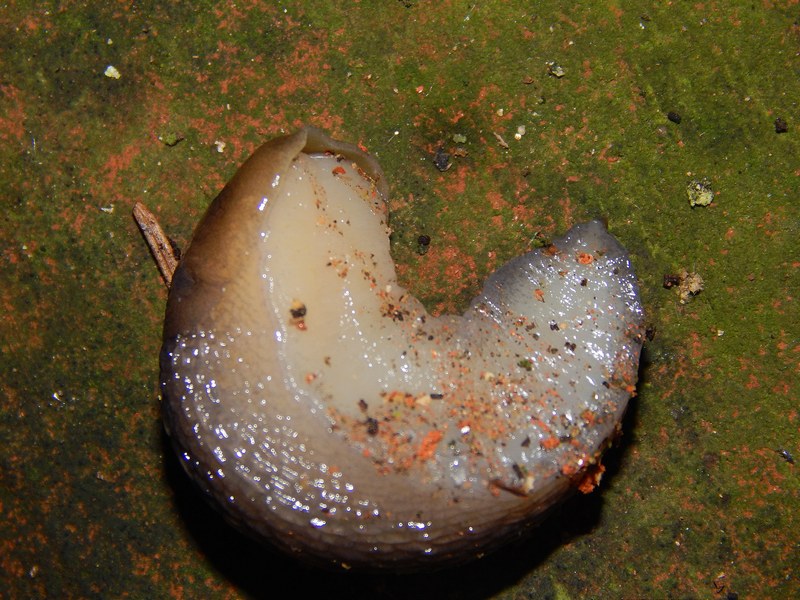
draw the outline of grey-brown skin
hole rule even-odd
[[[576,227],[549,250],[520,257],[493,275],[462,321],[447,321],[439,328],[413,298],[403,305],[406,317],[395,324],[398,336],[415,339],[414,323],[428,326],[444,352],[455,343],[468,350],[471,336],[485,336],[489,348],[475,347],[473,354],[504,356],[508,365],[497,368],[498,382],[506,378],[518,404],[497,410],[511,396],[487,397],[489,410],[478,409],[484,430],[507,431],[508,438],[441,441],[432,460],[424,456],[411,466],[386,468],[392,457],[377,437],[364,439],[362,425],[324,407],[325,399],[288,375],[282,341],[294,335],[305,336],[279,322],[264,281],[269,259],[260,249],[277,181],[303,153],[331,152],[351,161],[372,180],[373,190],[386,199],[385,177],[375,161],[356,147],[329,139],[317,129],[305,128],[292,135],[266,143],[249,158],[209,208],[175,274],[167,306],[161,359],[164,420],[185,469],[234,526],[302,559],[327,566],[399,570],[432,569],[476,558],[534,526],[548,511],[582,485],[591,490],[601,454],[619,431],[619,423],[635,382],[644,321],[631,266],[625,252],[598,221]],[[604,384],[579,408],[541,408],[542,398],[554,393],[550,385],[585,386],[584,375],[570,373],[591,359],[581,357],[582,343],[554,357],[549,339],[554,330],[540,324],[534,339],[504,350],[508,331],[521,340],[534,326],[533,315],[512,316],[509,307],[539,292],[529,285],[539,277],[546,293],[549,279],[574,296],[566,304],[588,304],[576,330],[603,341],[586,344],[603,359],[591,374]],[[414,406],[402,416],[402,426],[417,423],[407,435],[430,433],[432,418],[441,431],[451,409],[444,403],[438,416],[413,420],[433,408],[428,397],[425,406]],[[530,420],[558,429],[568,416],[569,426],[551,448],[543,436],[529,440]],[[455,451],[472,466],[466,485],[446,469]],[[516,358],[521,350],[562,373],[538,373]],[[483,370],[461,388],[456,380],[450,389],[472,390],[489,385]],[[542,301],[551,316],[570,320],[555,299],[546,295]],[[499,464],[520,454],[536,456],[529,464]],[[395,425],[391,408],[381,422],[381,433]],[[594,313],[602,313],[613,331],[599,330]],[[453,375],[455,365],[443,365],[440,382]],[[513,429],[500,421],[506,413],[518,420]],[[611,300],[594,301],[592,295],[609,292]],[[467,447],[482,449],[478,456],[466,457]],[[534,381],[532,390],[518,392],[525,381]],[[584,404],[592,408],[587,416],[577,414]],[[587,266],[574,257],[594,256]],[[461,404],[462,415],[468,400],[445,398]],[[527,393],[536,407],[525,408]],[[393,266],[388,265],[389,281],[394,282]],[[574,338],[557,338],[560,347]]]

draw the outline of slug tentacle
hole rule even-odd
[[[354,146],[331,140],[318,130],[307,128],[268,143],[254,153],[209,207],[174,275],[165,321],[161,381],[165,422],[186,470],[234,524],[258,537],[311,561],[368,568],[425,568],[477,557],[540,520],[549,508],[579,488],[590,491],[601,474],[600,456],[615,435],[635,385],[643,331],[643,315],[633,270],[626,252],[598,220],[576,226],[548,247],[514,259],[493,274],[463,316],[432,317],[416,299],[398,285],[389,251],[384,174],[375,160]]]

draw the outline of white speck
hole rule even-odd
[[[223,153],[225,149],[226,145],[226,143],[222,141],[216,140],[215,139],[214,144],[216,148],[219,153]]]
[[[121,79],[121,73],[112,65],[108,65],[103,73],[107,77],[115,79]]]

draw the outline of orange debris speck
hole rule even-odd
[[[437,430],[432,430],[426,434],[421,443],[417,454],[421,461],[426,461],[433,457],[437,445],[443,437],[443,433]]]
[[[600,463],[589,468],[583,478],[578,485],[578,490],[585,494],[591,493],[599,484],[603,473],[605,471],[605,467]]]
[[[561,471],[563,475],[568,476],[574,475],[577,471],[577,469],[573,464],[569,463],[562,466]]]
[[[541,447],[545,449],[550,450],[558,447],[560,443],[559,439],[555,436],[551,436],[540,443]]]

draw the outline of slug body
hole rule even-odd
[[[365,568],[426,568],[477,557],[541,520],[546,511],[578,488],[590,491],[600,474],[599,456],[614,437],[635,384],[643,333],[643,315],[634,274],[626,252],[598,221],[577,225],[547,248],[514,259],[491,275],[464,315],[431,317],[417,300],[397,284],[389,250],[384,176],[374,159],[353,146],[331,140],[316,129],[306,128],[258,148],[210,206],[174,276],[165,319],[161,382],[165,422],[185,469],[235,526],[311,561]]]

